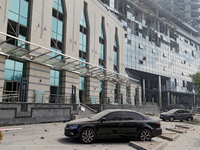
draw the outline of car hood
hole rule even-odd
[[[68,124],[78,124],[86,122],[88,122],[93,121],[89,118],[83,118],[81,119],[73,120],[67,123]]]

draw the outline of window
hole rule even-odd
[[[27,40],[28,36],[29,17],[29,0],[10,0],[9,3],[8,21],[7,28],[7,34],[9,34],[13,36],[17,37],[23,40]],[[24,44],[24,42],[20,41],[14,39],[10,40],[10,37],[7,37],[7,43],[13,44],[14,45],[19,46],[23,44]],[[21,47],[23,48],[27,48],[27,46],[25,45]]]
[[[51,49],[57,52],[58,52],[62,53],[63,49],[63,45],[64,31],[64,19],[65,15],[64,13],[62,0],[54,0],[53,4],[52,13],[52,19],[51,36]],[[54,57],[58,55],[57,53],[53,53],[53,52],[49,55],[52,57]],[[61,56],[59,56],[55,58],[61,59]]]
[[[182,83],[183,81],[183,87],[187,86],[185,85],[185,81],[183,79]]]
[[[111,113],[105,116],[107,122],[108,121],[113,121],[118,120],[122,120],[122,113],[120,112],[113,112],[115,113]]]
[[[137,120],[137,114],[136,113],[128,112],[124,112],[124,114],[123,119],[126,120]]]
[[[24,63],[8,59],[7,59],[5,63],[5,70],[4,79],[6,80],[10,80],[17,81],[21,82],[21,79],[23,76]]]
[[[85,77],[80,76],[79,79],[79,90],[86,90],[86,88],[87,78]]]
[[[87,60],[88,44],[88,31],[87,18],[86,13],[87,9],[87,5],[88,4],[84,3],[84,6],[80,22],[80,26],[79,39],[79,59],[83,61],[87,61],[85,62],[89,61]]]
[[[105,68],[105,42],[104,27],[103,26],[104,22],[104,18],[102,18],[101,29],[100,28],[99,39],[99,65],[104,68]]]
[[[59,97],[61,93],[61,71],[53,70],[51,70],[50,73],[50,97],[49,102],[52,103],[59,103],[59,101],[60,97]]]
[[[115,34],[114,47],[113,45],[114,55],[114,68],[113,68],[115,72],[118,72],[118,45],[117,34],[117,30],[116,28]]]

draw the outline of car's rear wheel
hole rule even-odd
[[[174,120],[174,117],[170,117],[169,120],[171,122],[175,121]]]
[[[139,135],[139,139],[142,141],[151,141],[152,136],[151,131],[147,129],[143,129],[140,133]]]
[[[191,122],[192,120],[191,116],[190,118],[189,116],[187,119],[188,122]]]
[[[86,144],[89,144],[95,141],[96,137],[95,131],[94,130],[90,128],[87,128],[83,130],[80,135],[80,141]]]

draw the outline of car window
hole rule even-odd
[[[124,112],[123,119],[124,120],[137,120],[137,114],[132,112]]]
[[[144,120],[144,117],[138,114],[139,113],[131,112],[124,112],[123,115],[123,120]]]
[[[107,118],[106,119],[106,121],[118,120],[122,120],[122,113],[120,112],[114,112],[109,114],[103,117]]]
[[[178,110],[177,113],[184,113],[183,110]]]

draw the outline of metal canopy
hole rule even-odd
[[[24,60],[46,65],[52,67],[52,68],[56,68],[64,70],[71,72],[77,73],[84,76],[89,76],[97,78],[101,80],[103,80],[125,84],[128,82],[126,81],[131,81],[140,82],[137,80],[129,77],[100,67],[96,65],[86,62],[82,61],[78,59],[65,54],[60,53],[45,47],[26,41],[10,35],[2,32],[0,32],[0,35],[6,36],[8,40],[7,40],[0,42],[0,54],[3,54],[7,56],[12,56],[18,58],[24,59]],[[8,41],[13,39],[18,40],[23,44],[22,45],[16,46],[6,43]],[[49,56],[52,52],[56,55],[53,57]],[[25,46],[29,48],[24,48]]]

